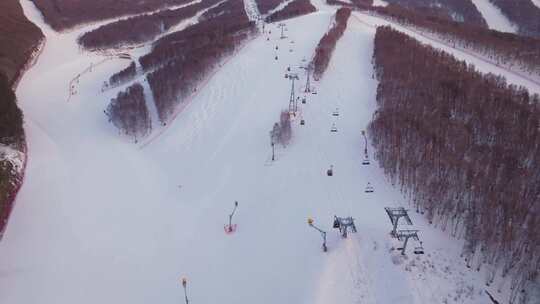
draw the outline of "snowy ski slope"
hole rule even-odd
[[[288,104],[290,82],[283,77],[288,66],[301,77],[299,83],[305,83],[305,73],[298,67],[311,57],[317,42],[330,25],[335,8],[316,2],[319,12],[286,21],[288,38],[281,40],[276,25],[266,25],[273,32],[257,37],[221,68],[168,127],[144,147],[121,139],[102,113],[115,91],[100,92],[102,81],[127,63],[121,59],[111,59],[81,76],[76,95],[66,102],[69,81],[82,70],[103,59],[103,55],[80,53],[75,40],[86,27],[58,35],[45,25],[37,9],[27,0],[22,1],[26,15],[43,29],[48,41],[36,65],[24,75],[17,92],[24,114],[29,150],[29,161],[25,181],[0,247],[0,303],[180,303],[184,298],[178,278],[186,275],[191,303],[444,303],[488,303],[482,272],[468,271],[459,257],[461,243],[427,223],[421,215],[412,214],[414,225],[419,230],[427,254],[418,257],[410,252],[405,260],[391,248],[399,246],[387,233],[392,229],[383,207],[407,206],[406,200],[385,176],[374,161],[369,167],[361,165],[363,142],[360,132],[367,126],[375,109],[376,80],[372,79],[371,59],[375,26],[387,21],[355,12],[322,80],[313,84],[319,94],[306,94],[307,103],[300,106],[305,126],[294,120],[292,144],[277,149],[277,161],[271,162],[269,131]],[[359,231],[344,240],[331,227],[333,215],[354,217]],[[410,32],[431,44],[448,49],[464,59],[479,63],[482,69],[505,74],[503,70]],[[235,219],[238,228],[235,234],[225,235],[223,228],[235,199],[240,203]],[[328,231],[329,252],[322,253],[320,235],[306,224],[307,217],[313,217],[315,224]],[[498,281],[490,291],[502,301],[507,295],[506,285],[497,293]],[[368,181],[375,187],[375,193],[363,193]],[[326,177],[325,170],[334,164],[334,177]],[[339,132],[329,132],[334,122]],[[508,81],[526,81],[516,76]],[[341,115],[331,116],[337,107]],[[303,96],[300,84],[296,93]]]
[[[486,21],[490,29],[496,30],[504,32],[516,33],[518,29],[515,25],[511,23],[509,19],[500,11],[500,9],[493,4],[488,0],[471,0],[477,8],[479,10]]]

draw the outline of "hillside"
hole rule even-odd
[[[39,9],[43,15],[47,24],[48,24],[54,29],[58,31],[69,29],[81,24],[99,21],[116,17],[134,14],[154,11],[166,6],[171,7],[186,4],[190,0],[140,0],[135,3],[129,0],[94,0],[90,1],[82,0],[31,0]]]
[[[380,1],[367,1],[284,0],[261,5],[260,0],[205,0],[152,6],[136,13],[137,7],[108,12],[73,13],[89,3],[46,1],[74,6],[60,15],[52,9],[43,20],[37,1],[21,1],[26,16],[42,30],[47,40],[39,57],[22,78],[16,92],[25,119],[28,159],[25,178],[0,246],[0,303],[48,304],[89,303],[326,303],[475,304],[493,303],[536,304],[540,298],[538,229],[539,133],[538,128],[540,83],[534,38],[492,30],[493,21],[478,11],[487,24],[474,26],[446,10],[406,8]]]
[[[13,83],[17,80],[25,65],[36,50],[43,36],[41,30],[27,19],[24,15],[18,0],[2,0],[0,4],[0,73],[5,75],[9,83]]]
[[[23,115],[17,104],[17,99],[13,90],[16,85],[39,51],[44,38],[41,30],[27,19],[18,0],[7,0],[0,3],[0,135],[0,239],[1,239],[19,189],[23,181],[26,162],[26,146],[23,125]]]

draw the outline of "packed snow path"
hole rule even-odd
[[[0,303],[180,303],[183,297],[179,277],[187,276],[191,303],[442,303],[446,299],[459,303],[486,303],[482,274],[468,271],[458,257],[460,245],[413,213],[414,226],[420,229],[427,255],[403,259],[390,249],[397,245],[388,235],[391,227],[382,207],[402,205],[406,201],[386,179],[376,164],[361,166],[363,143],[360,133],[367,125],[375,109],[376,81],[372,79],[371,59],[375,29],[354,18],[350,18],[348,30],[340,41],[324,78],[315,84],[318,95],[307,95],[307,103],[300,108],[305,127],[294,121],[292,143],[286,148],[278,148],[276,162],[270,163],[269,131],[288,104],[290,82],[283,77],[289,65],[305,81],[303,70],[298,68],[304,58],[310,58],[317,43],[331,21],[333,11],[324,11],[287,21],[287,39],[279,40],[279,29],[269,25],[273,33],[256,38],[220,70],[160,137],[142,150],[118,136],[102,112],[113,93],[100,93],[101,81],[126,63],[113,59],[81,77],[78,94],[65,103],[65,88],[73,75],[101,57],[79,53],[75,40],[78,33],[58,34],[48,30],[31,4],[23,0],[25,13],[45,31],[47,44],[36,65],[23,77],[17,92],[25,116],[30,155],[26,179],[0,248]],[[356,217],[358,232],[343,240],[331,227],[333,214]],[[235,199],[240,203],[235,219],[239,229],[232,235],[225,235],[223,227]],[[328,230],[328,254],[320,251],[321,237],[305,223],[310,215],[321,228]],[[368,181],[375,187],[375,194],[363,193]],[[324,171],[334,164],[334,177],[327,177]],[[333,122],[338,127],[338,133],[329,132]],[[331,116],[336,107],[341,115]]]

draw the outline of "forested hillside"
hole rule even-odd
[[[153,40],[159,35],[164,33],[185,20],[194,16],[203,9],[206,9],[220,2],[219,0],[206,0],[176,9],[167,9],[151,14],[145,14],[132,17],[109,23],[102,26],[79,37],[78,41],[85,49],[94,50],[133,45]]]
[[[314,12],[317,10],[312,4],[309,0],[293,0],[287,4],[284,8],[266,17],[266,22],[275,22],[295,17]]]
[[[316,48],[314,57],[312,61],[313,67],[313,76],[317,81],[321,78],[327,68],[338,40],[340,39],[345,31],[351,12],[351,8],[341,8],[336,11],[334,22],[328,32],[324,34]]]
[[[535,5],[529,0],[488,0],[498,7],[507,18],[513,23],[518,26],[519,34],[540,38],[540,8]]]
[[[446,18],[450,20],[467,23],[482,27],[487,28],[487,24],[481,14],[472,2],[471,0],[448,0],[444,1],[430,0],[388,0],[387,3],[397,4],[414,10],[421,9],[427,12],[428,8],[433,13]]]
[[[394,4],[387,7],[381,7],[371,8],[375,12],[398,23],[418,29],[426,34],[443,40],[455,46],[474,51],[485,56],[489,59],[500,65],[513,69],[521,70],[531,74],[540,75],[540,39],[508,33],[504,33],[458,22],[427,16]]]
[[[17,105],[17,101],[14,91],[19,79],[38,51],[44,37],[40,29],[27,19],[18,0],[2,0],[0,4],[0,240],[4,230],[18,190],[21,184],[24,173],[24,154],[26,150],[22,113]]]
[[[256,30],[253,22],[249,20],[245,12],[242,0],[228,0],[204,13],[198,23],[183,30],[166,36],[156,41],[151,52],[140,58],[140,62],[144,71],[150,73],[147,77],[158,112],[159,120],[165,124],[178,106],[197,89],[197,85],[209,74],[222,59],[231,54],[241,46],[243,41],[247,39]]]
[[[0,73],[4,74],[10,84],[16,82],[29,59],[36,50],[43,37],[41,30],[32,23],[27,20],[20,5],[18,0],[2,0],[0,3]]]
[[[379,81],[377,92],[378,109],[369,128],[372,141],[377,150],[377,158],[387,174],[409,194],[417,211],[425,213],[428,219],[453,234],[466,240],[462,255],[469,266],[477,269],[488,267],[486,284],[490,285],[499,269],[503,277],[512,276],[512,299],[527,297],[526,292],[537,278],[540,261],[539,241],[540,219],[540,129],[540,96],[528,94],[527,89],[506,84],[504,77],[480,74],[474,68],[444,52],[421,44],[413,38],[387,27],[379,27],[375,37],[374,64],[376,77]]]
[[[167,6],[180,5],[190,2],[190,0],[141,0],[136,2],[129,0],[94,0],[90,1],[82,0],[31,0],[39,9],[43,15],[47,23],[57,31],[64,30],[82,24],[111,18],[115,17],[147,12],[163,8]]]

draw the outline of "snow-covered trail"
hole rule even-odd
[[[375,29],[352,18],[323,79],[316,84],[318,95],[307,95],[307,103],[301,106],[305,127],[294,121],[293,142],[286,148],[279,148],[276,162],[270,163],[269,131],[288,104],[290,82],[283,77],[289,65],[300,77],[300,85],[305,81],[301,58],[310,58],[317,43],[331,21],[333,11],[326,8],[319,12],[287,21],[288,39],[279,40],[279,29],[269,24],[272,34],[257,37],[218,71],[163,135],[142,150],[118,137],[102,112],[113,93],[100,94],[101,82],[126,62],[113,60],[84,75],[77,96],[69,103],[65,102],[65,89],[73,74],[99,59],[98,55],[80,54],[75,42],[76,32],[61,34],[46,30],[47,44],[35,66],[24,75],[17,92],[26,120],[25,126],[29,145],[29,161],[25,181],[0,247],[0,303],[178,303],[184,297],[178,279],[187,275],[189,295],[193,303],[328,303],[337,298],[346,303],[439,303],[456,297],[459,303],[484,303],[482,273],[468,272],[459,258],[460,243],[426,223],[421,216],[413,215],[413,221],[420,230],[427,254],[403,259],[390,249],[396,245],[388,236],[390,225],[382,207],[404,205],[405,199],[386,179],[376,164],[361,166],[362,137],[359,132],[367,127],[375,108],[376,81],[372,79],[371,59]],[[333,215],[355,217],[359,232],[344,241],[331,227]],[[320,235],[305,223],[310,215],[328,234],[329,253],[320,252]],[[235,219],[239,229],[232,235],[226,235],[222,229],[236,199],[240,204]],[[34,7],[23,0],[25,14],[44,29]],[[376,192],[369,195],[363,192],[367,182],[372,182]],[[334,177],[327,177],[325,171],[333,163],[335,170]],[[340,112],[339,118],[331,115],[337,106]],[[332,123],[336,124],[338,133],[330,133]],[[464,296],[462,289],[473,290]]]
[[[484,18],[488,24],[489,28],[503,32],[516,33],[518,29],[515,25],[511,23],[509,19],[504,15],[498,7],[493,4],[488,0],[472,0],[473,3],[481,13]]]

